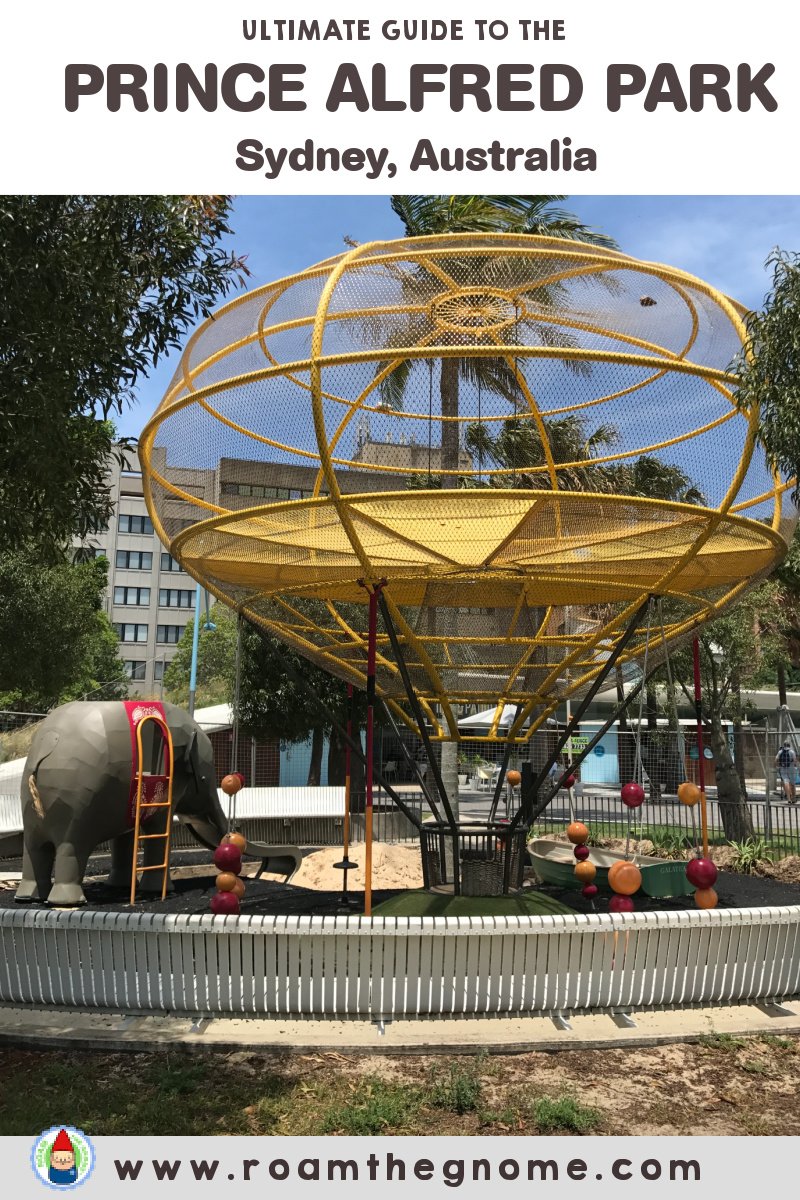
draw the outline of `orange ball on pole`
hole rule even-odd
[[[593,882],[597,873],[597,869],[594,863],[587,859],[576,863],[574,870],[574,874],[581,883],[585,885]]]
[[[590,834],[588,827],[581,822],[573,821],[568,826],[566,832],[569,841],[574,844],[584,844],[588,841]]]
[[[242,854],[246,850],[247,842],[245,836],[238,832],[232,832],[227,834],[223,840],[222,844],[231,844],[237,846]]]
[[[240,877],[235,877],[235,885],[232,890],[233,894],[240,899],[244,896],[245,890],[245,885],[243,881]]]
[[[216,879],[216,886],[219,891],[236,891],[237,876],[230,872],[221,872]]]
[[[687,806],[693,806],[698,803],[701,797],[701,791],[697,785],[689,781],[685,781],[679,785],[677,791],[678,797],[681,803]]]
[[[506,776],[507,783],[512,787],[520,786],[522,777],[520,772],[514,769],[507,771]]]
[[[237,774],[229,774],[222,779],[220,786],[223,792],[230,796],[235,795],[242,788],[242,778]]]
[[[695,902],[700,909],[712,909],[716,907],[718,903],[718,895],[713,888],[707,888],[705,889],[699,889],[695,892],[694,897]]]
[[[641,886],[642,881],[641,870],[632,862],[625,860],[614,863],[608,873],[608,884],[614,892],[621,895],[630,896],[637,892]]]

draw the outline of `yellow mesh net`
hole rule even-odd
[[[380,579],[418,695],[438,738],[456,737],[458,705],[496,706],[490,739],[525,740],[567,696],[586,690],[647,595],[662,596],[667,644],[714,615],[784,555],[794,517],[784,482],[772,475],[755,443],[757,412],[736,410],[731,366],[744,343],[741,307],[684,272],[581,243],[521,236],[464,234],[369,244],[235,299],[193,333],[165,398],[143,433],[140,448],[149,508],[159,534],[189,573],[219,597],[321,666],[362,687],[366,677],[367,589]],[[387,635],[380,631],[377,687],[402,719],[413,725]],[[647,633],[641,628],[619,660],[630,671],[642,656]],[[522,706],[508,732],[498,724],[508,703]],[[660,630],[649,638],[651,655],[664,648]]]

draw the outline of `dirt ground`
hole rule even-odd
[[[68,1092],[70,1120],[90,1133],[355,1134],[517,1135],[534,1133],[628,1135],[796,1135],[799,1098],[800,1038],[765,1035],[749,1039],[710,1034],[698,1043],[655,1047],[527,1053],[513,1056],[393,1057],[324,1053],[299,1056],[256,1056],[244,1051],[221,1055],[82,1053],[77,1075],[73,1056],[0,1047],[0,1077],[7,1079],[35,1079],[37,1087],[0,1095],[0,1134],[30,1134],[61,1118]]]

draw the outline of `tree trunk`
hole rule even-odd
[[[322,760],[324,741],[324,731],[322,727],[314,727],[312,734],[311,756],[309,766],[307,782],[307,786],[320,786]]]
[[[440,389],[442,417],[456,418],[459,413],[459,359],[449,358],[441,360]],[[459,470],[459,422],[455,420],[446,420],[442,422],[441,437],[441,470]],[[442,488],[457,488],[457,477],[442,475]]]
[[[455,741],[441,742],[441,749],[440,768],[443,784],[451,805],[456,821],[459,817],[459,792],[458,769],[458,757],[459,743]]]
[[[733,841],[741,841],[753,836],[753,828],[751,816],[743,796],[736,767],[731,755],[726,732],[723,730],[720,718],[713,714],[707,729],[715,760],[717,796],[724,833],[727,839]]]
[[[658,703],[656,690],[654,684],[647,684],[645,700],[648,733],[641,736],[641,753],[644,767],[650,782],[650,800],[660,799],[664,777],[664,760],[663,747],[659,734],[657,722],[658,714]]]
[[[329,737],[328,762],[328,786],[343,786],[345,782],[345,745],[337,729],[332,727]]]
[[[743,730],[742,719],[742,703],[738,672],[731,671],[731,688],[734,698],[733,734],[734,760],[739,780],[742,797],[747,800],[747,789],[745,771]]]

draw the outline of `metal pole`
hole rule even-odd
[[[374,753],[374,718],[378,597],[381,584],[376,584],[369,595],[368,621],[367,672],[366,757],[366,788],[365,891],[365,916],[371,916],[372,902],[372,849],[373,827],[373,775]]]
[[[702,718],[702,703],[699,640],[695,635],[693,643],[694,697],[697,728],[697,735],[699,786],[701,795],[700,800],[701,826],[703,849],[703,856],[708,857],[709,850],[708,839],[707,812],[705,788],[705,774]]]
[[[196,694],[200,620],[201,604],[201,586],[197,584],[196,589],[194,622],[192,644],[192,652],[190,676],[188,709],[190,717],[194,717]]]
[[[555,750],[551,752],[545,765],[536,778],[530,792],[531,800],[535,798],[546,781],[552,764],[557,760],[581,719],[624,649],[633,636],[640,619],[651,602],[647,600],[634,615],[624,633],[617,643],[586,694],[573,714],[565,731],[559,738]],[[522,804],[510,823],[510,830],[514,831],[523,818],[530,824],[531,815]],[[536,815],[543,811],[545,805],[538,808]],[[568,776],[569,768],[562,780]]]

